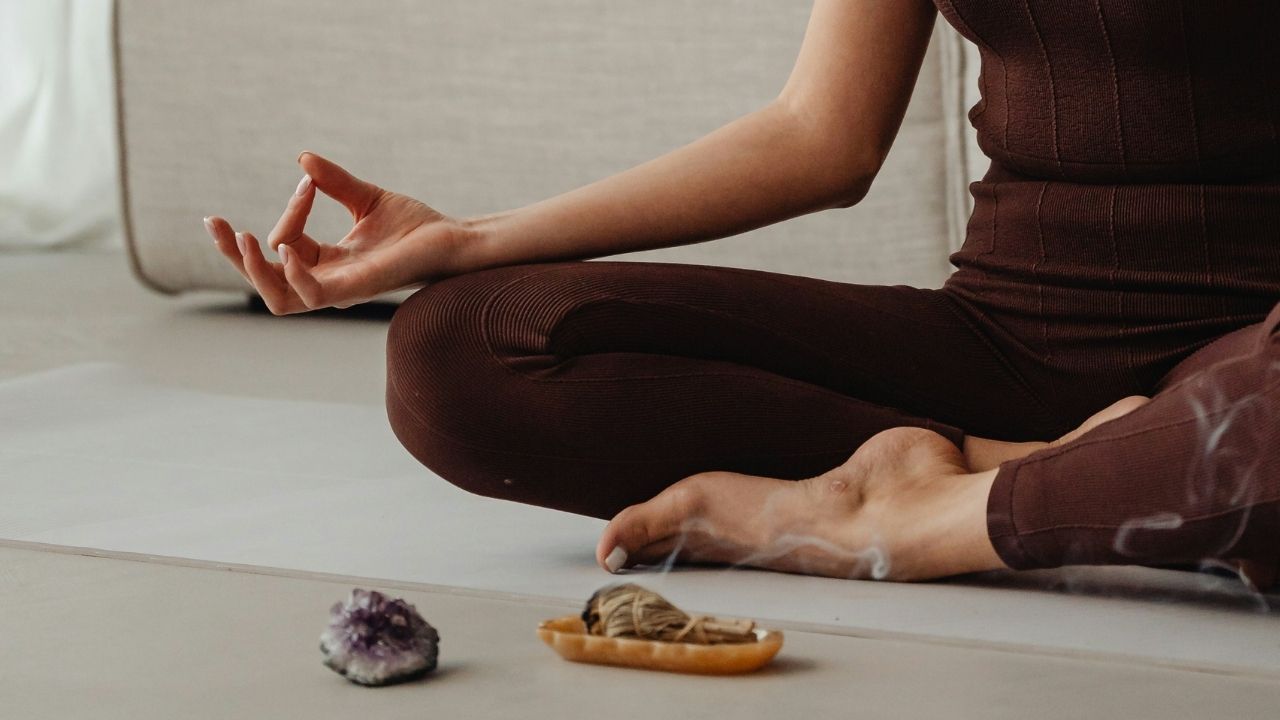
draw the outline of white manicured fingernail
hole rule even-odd
[[[217,240],[217,236],[214,230],[214,226],[211,217],[207,216],[203,218],[204,226],[207,232],[212,236],[216,245]]]
[[[296,189],[295,194],[298,196],[303,196],[309,188],[312,182],[310,175],[305,175],[300,181]]]
[[[626,551],[620,547],[615,547],[606,558],[605,563],[607,570],[611,573],[616,573],[626,562],[628,555]]]
[[[237,232],[235,235],[237,246],[242,256],[247,253],[247,240],[243,232]]]
[[[282,265],[287,266],[289,261],[289,248],[286,244],[282,243],[278,246],[277,250],[280,257]]]

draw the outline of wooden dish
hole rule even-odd
[[[740,674],[757,670],[765,665],[777,654],[783,643],[783,632],[756,628],[757,641],[752,643],[732,643],[709,645],[645,640],[633,638],[612,638],[588,634],[580,615],[569,615],[541,622],[538,627],[538,636],[562,657],[573,662],[595,663],[673,672],[699,674]]]

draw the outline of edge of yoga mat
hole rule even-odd
[[[627,576],[694,607],[752,616],[780,627],[862,637],[899,637],[934,643],[1012,648],[1051,654],[1088,656],[1210,671],[1261,674],[1280,672],[1280,632],[1272,645],[1258,645],[1255,629],[1274,627],[1274,617],[1240,613],[1240,597],[1224,579],[1187,586],[1188,577],[1142,570],[1137,583],[1122,568],[1093,571],[1031,574],[921,585],[892,585],[811,578],[753,571],[680,571],[668,575],[634,573]],[[487,548],[479,570],[462,577],[456,568],[444,567],[440,584],[402,578],[432,576],[429,554],[386,561],[384,548],[371,543],[371,562],[348,562],[344,567],[369,567],[371,574],[323,572],[328,556],[305,553],[294,537],[259,536],[276,543],[247,553],[225,547],[201,550],[198,541],[183,557],[163,550],[164,533],[148,538],[118,537],[95,548],[73,542],[34,542],[40,547],[67,547],[80,554],[155,558],[161,562],[241,569],[262,568],[271,573],[298,573],[300,577],[402,577],[381,583],[435,588],[463,594],[532,599],[573,607],[577,593],[618,580],[595,568],[588,548],[577,553],[577,545],[592,542],[598,521],[469,496],[432,477],[407,456],[382,468],[390,488],[398,475],[402,487],[418,488],[420,483],[437,483],[414,497],[442,500],[463,514],[479,512],[527,523],[553,534],[532,546]],[[106,362],[54,369],[0,383],[0,396],[18,388],[35,398],[48,381],[62,384],[61,394],[77,402],[90,397],[104,413],[122,393],[163,423],[175,399],[245,404],[237,413],[268,412],[288,419],[290,402],[196,392],[154,383],[135,370]],[[377,407],[303,401],[308,415],[344,409],[370,416],[356,420],[381,423]],[[1190,631],[1160,634],[1186,637],[1183,645],[1165,640],[1150,652],[1142,652],[1143,635],[1182,622]],[[67,409],[56,402],[43,413],[46,423],[55,424]],[[366,436],[390,449],[399,450],[388,430]],[[542,569],[520,560],[520,551],[551,555],[542,559]],[[1054,587],[1074,583],[1093,595],[1061,595]],[[1180,589],[1198,596],[1199,603],[1174,604]],[[1234,641],[1249,659],[1241,663],[1224,662],[1235,651]],[[63,536],[103,534],[92,526]],[[784,601],[793,594],[811,599],[800,605]],[[1197,645],[1218,637],[1212,654]],[[1040,631],[1040,617],[1062,625]],[[1248,664],[1265,655],[1278,661]],[[237,562],[255,554],[264,562]],[[290,571],[271,559],[289,559]],[[5,541],[31,544],[33,537]],[[1014,585],[1014,589],[993,589],[994,584]],[[202,408],[190,407],[183,412],[198,414]],[[1229,607],[1226,613],[1204,604]],[[525,568],[535,577],[518,577]]]

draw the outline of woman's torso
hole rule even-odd
[[[982,99],[969,113],[984,152],[1009,170],[1033,177],[1087,183],[1184,182],[1239,182],[1275,176],[1280,170],[1280,146],[1277,142],[1280,74],[1280,4],[1274,0],[936,0],[942,16],[979,48],[982,60],[980,80]]]
[[[935,0],[943,17],[981,50],[980,100],[969,113],[982,149],[993,161],[984,179],[970,185],[975,202],[964,246],[950,257],[957,270],[946,282],[947,291],[990,316],[1017,343],[1038,354],[1051,353],[1050,335],[1060,335],[1061,351],[1095,352],[1100,345],[1121,340],[1165,365],[1187,347],[1260,318],[1280,297],[1280,0]]]

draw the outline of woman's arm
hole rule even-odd
[[[928,0],[816,0],[795,67],[776,100],[685,146],[633,168],[569,192],[518,209],[461,220],[461,237],[446,274],[457,274],[492,267],[531,262],[580,259],[694,243],[732,235],[819,210],[853,205],[863,197],[880,167],[903,118],[930,36],[936,10]]]
[[[236,231],[223,217],[209,216],[204,222],[218,249],[251,283],[274,314],[292,314],[322,307],[349,307],[392,290],[415,287],[453,275],[511,264],[580,259],[712,240],[826,208],[852,206],[866,193],[901,123],[928,42],[935,12],[928,0],[817,0],[794,71],[775,101],[686,146],[634,168],[564,194],[515,210],[459,221],[412,198],[377,187],[314,153],[303,153],[297,160],[306,174],[267,240],[281,262],[268,261],[252,233]],[[353,216],[353,229],[335,244],[321,243],[306,233],[305,225],[318,191],[344,204]]]

